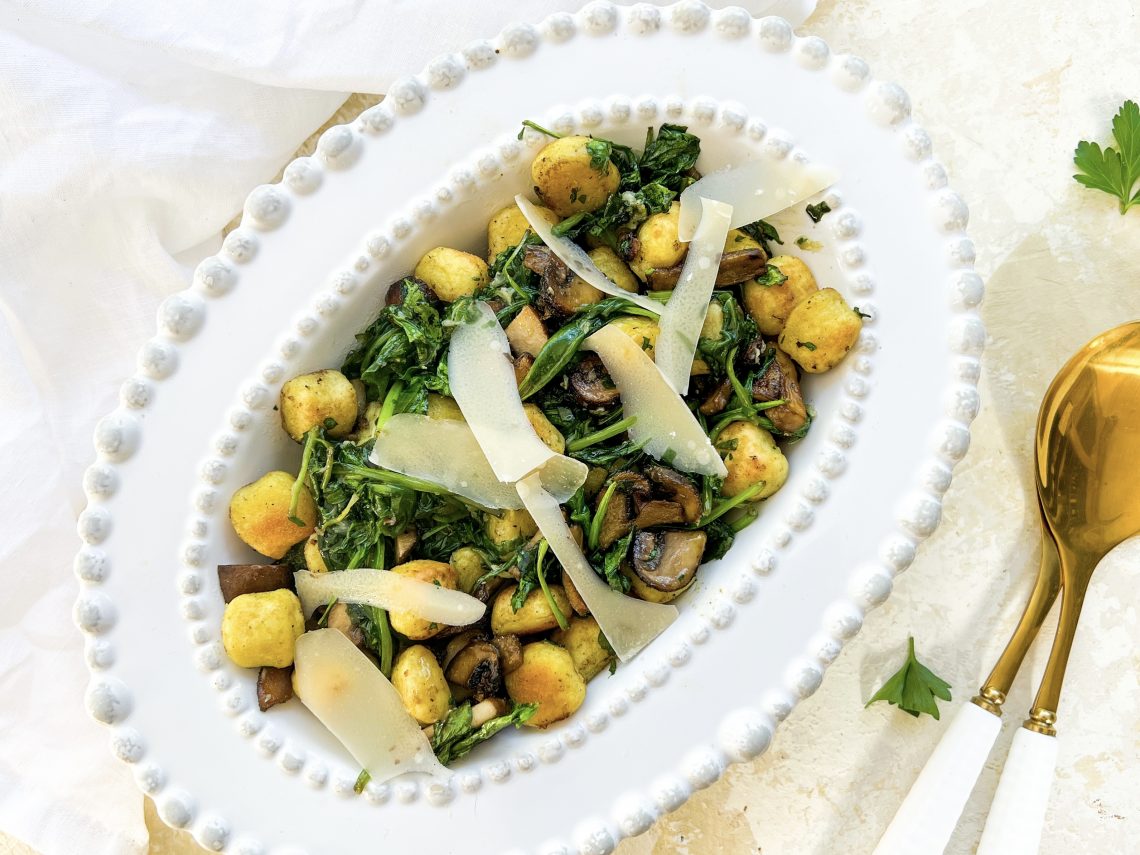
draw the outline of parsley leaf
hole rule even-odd
[[[590,157],[590,167],[599,172],[605,174],[612,150],[612,143],[603,139],[591,139],[586,144],[586,150]]]
[[[787,276],[781,272],[779,268],[773,265],[768,264],[765,269],[764,273],[755,278],[755,282],[759,285],[766,287],[770,287],[782,284],[787,280]]]
[[[915,654],[914,638],[909,636],[907,660],[899,671],[884,683],[875,695],[867,702],[866,706],[879,701],[886,701],[890,704],[896,705],[903,711],[915,717],[925,712],[937,720],[941,717],[935,699],[939,698],[945,701],[951,701],[951,686],[932,672],[918,661]]]
[[[1140,205],[1140,189],[1132,190],[1140,179],[1140,107],[1135,101],[1127,100],[1122,105],[1112,122],[1113,134],[1118,148],[1103,147],[1094,142],[1079,141],[1074,153],[1074,163],[1081,172],[1073,176],[1077,182],[1088,188],[1099,190],[1114,196],[1119,200],[1120,214],[1124,214],[1134,205]]]

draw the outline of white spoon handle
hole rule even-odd
[[[910,790],[874,851],[874,855],[940,855],[944,850],[1001,728],[1001,718],[967,701],[962,705]]]
[[[1057,739],[1020,727],[1016,733],[998,785],[976,855],[1037,855],[1055,769],[1058,747]]]

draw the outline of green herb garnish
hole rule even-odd
[[[915,654],[914,638],[909,636],[907,659],[901,669],[883,684],[883,685],[867,703],[868,708],[874,702],[884,701],[915,717],[923,713],[930,714],[936,721],[941,716],[935,699],[939,698],[945,701],[951,701],[951,686],[918,661]]]
[[[805,209],[808,216],[814,223],[818,223],[824,216],[832,210],[826,201],[822,201],[814,205],[808,204]]]
[[[767,265],[763,274],[754,280],[758,284],[765,287],[770,287],[782,284],[787,280],[787,276],[781,272],[779,268],[773,265]]]
[[[440,721],[435,724],[431,741],[432,749],[441,763],[445,765],[468,754],[476,745],[490,738],[508,726],[519,727],[534,715],[538,707],[536,703],[518,704],[507,714],[491,719],[477,728],[472,726],[472,704],[468,701],[454,708]]]
[[[1135,187],[1140,178],[1140,106],[1134,101],[1126,99],[1112,121],[1112,129],[1117,148],[1106,146],[1102,149],[1097,142],[1079,141],[1074,153],[1074,162],[1080,172],[1072,177],[1086,188],[1099,190],[1119,199],[1119,209],[1122,216],[1134,205],[1140,204],[1140,188]]]

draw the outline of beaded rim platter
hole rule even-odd
[[[322,135],[315,154],[290,163],[280,184],[257,187],[247,199],[241,225],[197,268],[192,285],[161,304],[156,336],[144,344],[117,408],[97,425],[75,566],[81,588],[75,611],[91,673],[86,703],[167,823],[190,830],[203,847],[246,854],[336,851],[369,839],[424,852],[486,852],[605,853],[719,778],[729,764],[760,756],[798,701],[817,690],[824,672],[937,526],[952,470],[968,449],[985,333],[976,311],[983,294],[962,199],[953,192],[902,87],[874,79],[862,59],[834,52],[817,36],[796,36],[786,21],[686,1],[664,8],[594,2],[580,11],[506,29],[395,83],[384,102]],[[680,122],[701,136],[705,168],[743,157],[811,159],[836,167],[843,177],[825,196],[834,211],[816,225],[794,211],[775,219],[791,254],[798,233],[823,243],[822,251],[803,254],[822,284],[835,287],[869,316],[856,349],[839,368],[804,385],[819,416],[807,438],[789,452],[792,476],[723,560],[709,564],[681,602],[682,618],[632,662],[591,682],[583,709],[550,730],[504,733],[457,764],[450,781],[405,778],[352,793],[357,768],[343,749],[296,702],[263,714],[256,709],[253,673],[232,667],[221,650],[216,564],[253,558],[230,530],[225,512],[233,490],[271,468],[295,468],[299,452],[279,428],[274,402],[284,379],[337,363],[381,303],[385,285],[409,271],[423,251],[441,243],[479,251],[486,218],[529,184],[529,162],[544,140],[536,133],[516,134],[523,117],[563,132],[591,133],[638,145],[649,125]]]

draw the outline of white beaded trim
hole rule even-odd
[[[225,238],[221,254],[200,264],[191,288],[166,299],[158,312],[159,335],[139,351],[139,375],[123,384],[122,406],[100,422],[94,434],[98,458],[83,478],[89,501],[76,526],[84,544],[74,562],[81,589],[74,611],[75,622],[87,634],[86,657],[93,676],[85,698],[92,716],[111,727],[115,754],[133,766],[141,789],[155,797],[164,822],[190,830],[203,847],[253,853],[265,851],[259,842],[245,837],[231,843],[231,825],[220,815],[200,811],[195,797],[174,785],[148,755],[144,736],[128,726],[132,702],[130,690],[114,675],[115,650],[102,636],[115,625],[115,606],[98,588],[113,569],[101,547],[113,524],[103,503],[117,492],[119,478],[114,465],[130,458],[139,445],[142,415],[153,400],[154,385],[179,369],[178,345],[193,338],[206,321],[207,299],[219,299],[239,284],[239,266],[255,260],[259,233],[280,228],[304,197],[319,191],[324,169],[350,169],[371,136],[387,133],[401,117],[421,111],[435,91],[459,86],[465,77],[500,60],[526,57],[542,43],[605,35],[619,28],[647,37],[667,27],[685,34],[712,28],[722,39],[754,38],[765,52],[788,52],[801,67],[826,73],[840,90],[862,93],[869,117],[897,132],[906,156],[923,167],[937,223],[947,234],[948,259],[959,268],[948,285],[956,314],[948,344],[957,355],[957,385],[948,395],[944,417],[914,493],[903,502],[898,530],[884,539],[877,562],[861,564],[850,578],[848,599],[830,606],[803,656],[788,665],[783,687],[768,691],[758,709],[733,710],[723,719],[713,744],[692,749],[676,773],[658,779],[642,794],[634,792],[618,799],[610,817],[587,817],[572,830],[572,842],[550,841],[543,851],[606,853],[719,778],[728,764],[758,757],[797,701],[817,690],[824,669],[861,626],[865,612],[889,596],[893,577],[912,563],[916,546],[936,528],[951,470],[969,448],[968,425],[979,409],[976,385],[985,332],[977,313],[984,286],[972,267],[975,249],[964,233],[969,217],[965,203],[947,187],[944,167],[930,159],[930,137],[910,120],[910,97],[896,84],[872,82],[867,64],[856,57],[833,55],[817,37],[796,38],[788,22],[773,17],[754,21],[734,8],[714,12],[697,0],[685,0],[665,9],[639,4],[625,9],[595,1],[575,15],[557,14],[537,26],[513,25],[493,41],[474,42],[460,54],[435,59],[422,74],[396,82],[383,103],[322,135],[315,157],[298,159],[286,168],[282,184],[257,187],[247,199],[241,227]],[[295,338],[280,343],[281,359],[265,363],[213,441],[218,457],[203,462],[178,583],[198,665],[220,693],[221,707],[258,749],[317,789],[328,785],[340,797],[351,791],[350,775],[329,769],[283,737],[248,705],[247,694],[216,672],[222,661],[215,627],[200,620],[208,610],[200,600],[202,545],[228,469],[223,458],[233,456],[256,411],[272,403],[268,384],[278,383],[303,347]],[[872,330],[863,331],[842,402],[803,497],[745,571],[736,576],[710,610],[669,650],[644,658],[641,677],[604,706],[617,717],[668,680],[671,668],[684,667],[714,629],[731,625],[737,607],[753,600],[757,588],[748,574],[767,575],[776,568],[778,553],[815,519],[812,508],[827,498],[827,480],[841,475],[870,391],[876,341]],[[372,265],[478,179],[521,156],[521,148],[504,139],[497,150],[452,173],[450,181],[390,224],[389,233],[369,235],[352,267],[332,276],[329,290],[295,326],[301,338],[311,337],[340,304],[336,296],[351,293]],[[737,105],[617,97],[553,119],[555,128],[593,128],[607,118],[616,123],[688,116],[696,127],[716,121],[759,142],[767,137],[765,125],[749,119]],[[527,750],[478,770],[461,769],[449,784],[426,786],[422,793],[430,804],[445,805],[460,793],[477,793],[483,780],[499,784],[542,763],[552,763],[608,726],[608,715],[596,708],[579,724],[543,738],[536,755]],[[863,310],[875,316],[874,306],[861,299],[874,289],[857,237],[861,226],[854,211],[837,212],[830,223]],[[411,803],[422,794],[416,781],[398,781],[364,790],[369,804]],[[788,155],[790,142],[767,140],[766,152]],[[843,201],[833,193],[828,202],[837,210]],[[539,139],[524,135],[526,146],[537,147]]]

